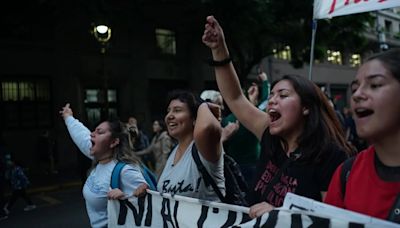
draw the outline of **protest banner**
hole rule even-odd
[[[120,202],[116,200],[109,200],[108,205],[109,227],[194,227],[229,227],[243,223],[249,220],[248,213],[249,208],[240,206],[206,201],[177,195],[161,194],[147,189],[148,193],[145,198],[132,198],[124,202],[121,208]],[[127,209],[125,226],[121,226],[117,225],[122,207],[123,215],[126,208]]]
[[[400,6],[400,0],[315,0],[314,3],[314,19],[332,18],[332,17],[358,13],[371,11],[385,9]]]
[[[338,208],[313,200],[290,193],[286,195],[284,205],[256,219],[251,220],[248,216],[249,208],[233,205],[207,201],[175,195],[165,194],[162,195],[157,192],[148,190],[147,196],[139,199],[135,198],[130,199],[121,203],[115,200],[109,200],[108,207],[109,227],[171,227],[175,228],[208,227],[240,227],[244,228],[257,227],[352,227],[383,227],[391,228],[400,227],[400,225],[368,216]]]

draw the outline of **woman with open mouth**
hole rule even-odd
[[[180,90],[170,91],[167,100],[167,113],[165,117],[165,122],[170,136],[177,140],[178,144],[172,151],[159,178],[157,185],[157,190],[161,193],[167,193],[173,195],[181,195],[189,197],[212,201],[221,201],[211,185],[207,185],[201,175],[192,154],[192,148],[195,146],[200,159],[206,170],[214,180],[217,186],[224,195],[225,187],[222,144],[220,140],[222,128],[218,119],[221,117],[220,106],[210,103],[199,103],[200,99],[195,97],[191,92]]]
[[[285,195],[289,192],[316,200],[322,201],[327,190],[329,182],[337,166],[343,161],[352,150],[346,141],[338,120],[334,111],[323,92],[312,82],[304,77],[287,75],[272,84],[268,106],[266,112],[260,111],[246,99],[240,88],[240,84],[229,54],[222,28],[213,16],[208,16],[206,22],[205,29],[202,39],[204,44],[211,49],[213,58],[210,65],[215,66],[215,70],[217,83],[224,100],[240,122],[261,141],[261,156],[257,166],[257,173],[256,180],[251,190],[249,201],[254,205],[250,207],[250,218],[258,217],[276,207],[282,206]]]
[[[343,164],[353,164],[348,166],[342,165],[336,171],[330,184],[325,202],[343,208],[376,217],[400,223],[400,117],[400,49],[394,49],[371,57],[359,68],[354,81],[351,85],[352,94],[351,101],[351,108],[354,114],[354,118],[358,136],[368,141],[371,146],[358,154],[355,158],[348,160]],[[344,180],[340,177],[344,174],[348,177]],[[344,167],[348,167],[347,171],[343,171]]]
[[[62,109],[60,113],[64,120],[71,137],[82,153],[93,161],[94,165],[87,179],[83,188],[83,194],[86,204],[86,208],[90,221],[92,227],[107,227],[107,199],[124,199],[132,196],[139,187],[142,188],[146,186],[146,182],[142,174],[138,159],[130,150],[128,138],[128,134],[124,129],[124,124],[117,120],[111,120],[100,123],[92,133],[79,121],[73,117],[73,113],[70,104],[66,104]],[[128,164],[124,166],[120,174],[120,188],[110,189],[111,176],[114,168],[119,160]]]

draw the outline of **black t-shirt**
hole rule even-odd
[[[276,158],[272,159],[265,151],[273,149],[272,138],[267,127],[263,135],[261,142],[261,156],[257,165],[256,180],[249,194],[249,203],[253,204],[265,201],[276,207],[282,206],[284,198],[287,192],[291,192],[295,194],[316,200],[321,201],[321,191],[327,191],[329,183],[336,168],[347,158],[346,153],[333,144],[325,153],[321,162],[317,163],[306,162],[299,160],[289,161],[287,168],[283,170],[280,176],[273,186],[269,186],[269,184],[288,158],[280,145],[275,145],[275,152]]]

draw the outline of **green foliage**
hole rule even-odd
[[[244,79],[254,65],[259,63],[262,59],[272,53],[272,49],[282,47],[289,45],[292,52],[292,60],[291,62],[294,67],[302,67],[304,63],[308,64],[311,40],[311,29],[313,10],[313,0],[209,0],[203,2],[208,10],[219,20],[223,27],[231,53],[236,59],[236,68],[241,79]],[[363,37],[363,33],[373,18],[367,13],[334,18],[330,20],[319,20],[316,38],[315,55],[316,59],[324,59],[327,48],[346,52],[361,52],[367,45],[366,41]]]

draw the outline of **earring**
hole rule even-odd
[[[308,115],[309,114],[309,110],[307,109],[303,111],[303,115]]]

